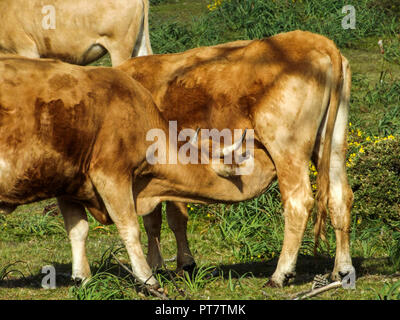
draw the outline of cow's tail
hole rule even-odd
[[[320,239],[327,243],[325,235],[326,223],[328,208],[329,197],[330,179],[329,175],[331,159],[333,133],[335,126],[336,118],[338,113],[343,83],[342,57],[338,49],[334,45],[327,48],[327,54],[330,56],[332,68],[331,78],[332,83],[329,102],[325,117],[320,130],[320,143],[322,143],[322,155],[318,157],[317,166],[318,173],[317,180],[317,193],[316,197],[317,207],[317,211],[314,223],[314,231],[315,241],[314,254],[316,252]]]
[[[149,11],[150,9],[149,0],[142,0],[143,2],[144,10],[143,29],[144,34],[146,41],[146,46],[148,53],[148,55],[152,55],[153,53],[150,40],[149,21]]]

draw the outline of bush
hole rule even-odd
[[[349,180],[354,193],[354,205],[352,213],[359,225],[364,219],[373,220],[378,220],[386,224],[395,226],[400,218],[400,139],[391,135],[383,138],[374,137],[372,138],[368,137],[364,138],[364,142],[359,142],[351,143],[348,164],[347,162]],[[356,137],[360,138],[358,132]],[[358,152],[353,149],[357,148]]]

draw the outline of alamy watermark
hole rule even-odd
[[[42,279],[42,283],[41,281],[42,288],[47,289],[56,289],[56,271],[54,266],[49,265],[43,267],[41,272],[42,274],[46,274]]]
[[[342,279],[342,287],[345,289],[356,289],[356,272],[354,268],[352,266],[347,275],[345,275]]]
[[[354,6],[350,5],[347,5],[342,8],[342,13],[347,15],[342,19],[342,28],[346,30],[349,29],[355,29],[356,27],[356,10]]]
[[[54,6],[52,5],[47,5],[42,7],[42,15],[44,15],[42,19],[42,25],[43,29],[48,30],[55,30],[56,28],[56,10]]]
[[[147,132],[146,141],[150,141],[155,142],[147,149],[146,156],[147,162],[152,165],[161,164],[216,164],[230,166],[235,166],[234,171],[234,175],[244,175],[251,174],[254,166],[254,129],[234,129],[233,131],[229,129],[198,129],[197,131],[192,129],[183,129],[178,133],[176,121],[169,121],[168,142],[167,135],[162,129],[152,129]],[[220,147],[222,139],[225,147]]]

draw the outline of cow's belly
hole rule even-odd
[[[29,161],[23,155],[16,159],[6,158],[0,156],[0,214],[3,208],[4,213],[10,213],[8,208],[66,194],[73,194],[77,192],[84,181],[84,177],[79,174],[79,169],[75,166],[65,161],[64,162],[58,157],[48,159],[40,157],[37,158],[33,156]]]
[[[105,55],[108,51],[102,46],[98,44],[94,42],[88,42],[73,49],[69,47],[67,51],[58,51],[54,49],[50,50],[44,48],[40,53],[41,58],[50,58],[57,59],[74,64],[81,65],[87,65],[99,59]]]

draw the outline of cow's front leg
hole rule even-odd
[[[83,205],[69,201],[63,198],[58,198],[58,204],[62,213],[66,230],[71,243],[72,255],[72,279],[76,281],[83,281],[90,277],[91,273],[86,253],[85,245],[89,229],[86,212]]]
[[[107,174],[98,171],[95,173],[91,173],[91,179],[104,203],[110,217],[115,224],[124,243],[130,259],[133,273],[139,281],[152,287],[158,288],[159,284],[152,274],[152,270],[147,263],[141,246],[140,237],[140,229],[138,220],[133,201],[132,186],[132,179],[130,174],[126,174],[122,176],[115,176],[111,173]]]
[[[276,270],[267,284],[268,286],[277,287],[281,287],[291,278],[295,276],[295,269],[298,253],[309,216],[314,204],[308,172],[308,164],[305,160],[303,164],[297,167],[291,166],[283,167],[281,171],[277,170],[284,211],[285,222],[284,239],[283,245]]]

